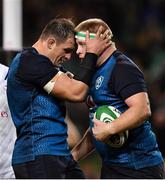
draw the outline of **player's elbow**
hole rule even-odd
[[[151,116],[151,109],[149,108],[147,108],[144,115],[145,115],[146,119],[147,118]]]
[[[88,88],[88,86],[84,85],[83,86],[81,85],[79,86],[73,86],[69,89],[71,90],[67,92],[69,93],[68,97],[70,97],[70,101],[75,102],[83,102],[85,99],[87,94]]]
[[[85,101],[85,97],[86,97],[87,92],[85,89],[82,91],[77,92],[79,91],[70,91],[68,95],[66,96],[68,97],[67,100],[73,102],[81,102]]]
[[[144,113],[141,113],[142,119],[146,120],[147,119],[151,116],[151,111],[150,107],[146,106],[147,107],[144,107],[142,112]]]
[[[72,94],[71,99],[70,97],[70,101],[75,102],[81,102],[85,101],[85,95],[86,97],[85,93],[80,93],[82,94]]]

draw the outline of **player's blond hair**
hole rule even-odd
[[[76,26],[75,30],[76,32],[83,31],[87,31],[88,29],[89,33],[96,33],[99,27],[101,26],[103,27],[103,31],[109,30],[110,34],[110,38],[111,37],[113,36],[112,32],[110,28],[102,19],[95,18],[92,18],[88,19],[84,21],[83,21],[79,24]]]

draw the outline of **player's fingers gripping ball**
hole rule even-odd
[[[121,112],[117,109],[112,106],[104,105],[102,106],[100,106],[96,111],[95,115],[96,119],[106,123],[110,123],[115,120],[120,116]],[[125,142],[128,138],[128,129],[127,131],[116,134],[110,137],[108,141],[106,143],[112,147],[118,148],[122,147]]]

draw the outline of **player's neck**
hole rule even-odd
[[[42,50],[39,40],[36,42],[35,41],[35,45],[34,43],[32,47],[36,49],[39,53],[40,55],[42,52]]]
[[[38,40],[39,41],[35,42],[35,45],[34,43],[32,47],[36,49],[37,50],[39,54],[43,55],[49,58],[48,50],[47,52],[46,49],[46,43],[44,41]]]
[[[110,58],[110,56],[116,49],[115,45],[112,45],[106,49],[101,55],[98,59],[97,62],[97,66],[99,66],[105,62],[108,58],[109,56]]]

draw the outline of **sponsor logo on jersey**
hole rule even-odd
[[[95,86],[96,90],[98,90],[102,84],[102,83],[104,79],[104,77],[103,76],[99,76],[96,80]]]

